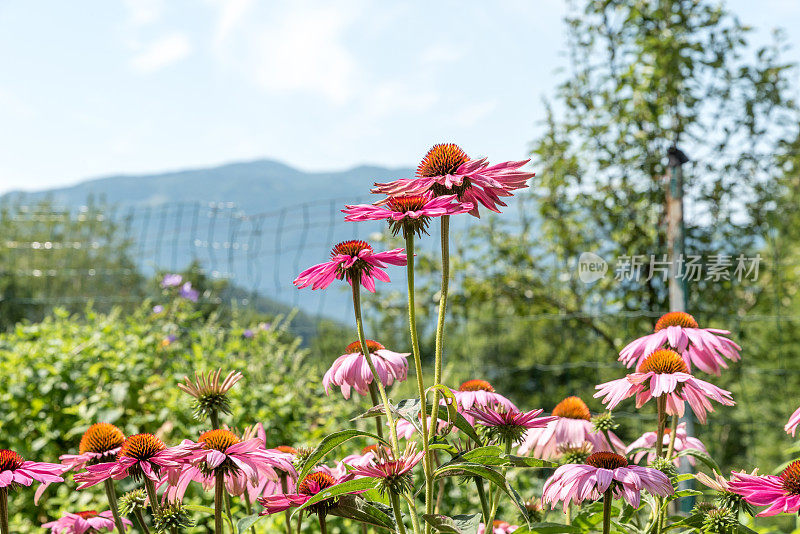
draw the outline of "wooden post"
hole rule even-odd
[[[685,232],[683,208],[683,174],[682,165],[689,161],[687,156],[674,145],[667,150],[669,177],[666,192],[667,240],[670,261],[669,268],[669,301],[670,311],[687,311],[687,286],[686,273],[680,270],[685,261]],[[690,410],[680,421],[686,423],[687,435],[694,436],[694,422]],[[681,499],[681,511],[689,513],[694,505],[694,498]],[[679,473],[690,473],[694,470],[685,457],[680,464]],[[690,489],[693,485],[690,480],[679,483],[682,489]]]

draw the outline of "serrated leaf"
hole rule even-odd
[[[302,481],[305,477],[329,452],[345,442],[356,437],[368,437],[384,444],[388,446],[390,444],[375,434],[354,429],[347,429],[326,436],[306,459],[302,465],[298,475],[298,481]]]
[[[385,506],[379,503],[370,502],[356,495],[345,495],[339,499],[336,507],[329,511],[329,515],[335,515],[340,517],[349,518],[370,525],[394,531],[396,527],[395,521],[391,515],[391,508]]]
[[[458,515],[451,517],[439,514],[424,514],[422,518],[437,531],[450,534],[477,534],[481,518],[481,514]]]
[[[296,508],[292,514],[292,518],[298,512],[303,510],[321,501],[337,497],[341,495],[350,494],[375,488],[377,479],[373,477],[365,477],[357,479],[343,482],[322,490],[300,506]]]

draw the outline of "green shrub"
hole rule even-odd
[[[56,462],[61,454],[76,453],[80,437],[89,425],[102,421],[117,425],[128,435],[140,432],[156,433],[169,445],[186,438],[195,439],[208,424],[192,417],[192,398],[175,387],[186,375],[217,369],[240,372],[245,376],[230,394],[232,413],[222,418],[222,422],[239,429],[261,421],[266,429],[268,447],[284,444],[310,444],[326,433],[334,412],[342,413],[341,400],[322,395],[321,370],[308,361],[306,350],[299,349],[299,340],[287,333],[288,320],[273,321],[271,325],[239,325],[236,314],[223,324],[216,313],[200,314],[189,301],[176,300],[160,313],[152,313],[152,303],[145,302],[131,315],[122,315],[118,309],[106,314],[87,309],[79,318],[60,308],[40,323],[18,325],[13,331],[0,335],[0,428],[3,438],[0,448],[11,448],[30,460]],[[101,486],[77,493],[74,482],[49,487],[39,507],[33,507],[33,488],[11,494],[11,523],[18,532],[39,532],[41,522],[57,517],[59,509],[108,509]],[[243,335],[248,327],[253,337]]]

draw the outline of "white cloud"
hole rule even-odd
[[[464,52],[452,44],[439,43],[431,46],[423,51],[421,58],[421,62],[424,64],[431,64],[435,65],[445,63],[451,63],[457,61],[463,57]]]
[[[219,7],[219,12],[215,34],[215,43],[219,44],[224,41],[243,19],[244,15],[249,11],[253,4],[253,0],[216,0],[215,2]]]
[[[133,58],[131,62],[132,67],[137,71],[143,73],[151,73],[183,59],[189,55],[191,51],[191,45],[187,35],[180,33],[173,33],[157,40],[145,47],[143,51]]]
[[[162,17],[164,9],[164,0],[125,0],[125,6],[128,12],[130,21],[134,26],[139,26],[153,23],[157,21]]]
[[[454,118],[457,124],[461,126],[468,127],[474,125],[487,116],[496,108],[498,104],[497,100],[493,99],[487,101],[477,102],[466,106],[458,112]]]
[[[220,3],[215,50],[222,61],[238,69],[268,91],[278,94],[304,93],[323,97],[328,101],[340,105],[351,99],[364,82],[358,78],[358,62],[346,45],[345,39],[361,10],[358,4],[351,2],[331,4],[319,1],[300,1],[292,3],[256,4],[252,7],[247,0],[237,0],[237,6]]]

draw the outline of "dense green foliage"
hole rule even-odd
[[[205,316],[185,299],[165,303],[166,310],[158,315],[151,312],[152,303],[146,303],[127,316],[116,310],[106,314],[87,309],[80,318],[59,309],[38,324],[19,324],[14,331],[0,335],[0,400],[4,407],[0,416],[4,447],[14,449],[30,459],[54,462],[63,454],[75,454],[81,435],[90,424],[100,421],[116,424],[127,434],[146,432],[158,434],[169,445],[186,438],[195,439],[207,424],[193,419],[190,397],[175,386],[187,375],[217,369],[241,371],[245,377],[230,394],[233,413],[222,421],[240,430],[259,421],[266,427],[268,446],[311,443],[330,430],[331,414],[341,412],[340,402],[320,395],[321,370],[308,361],[308,353],[299,348],[299,340],[287,332],[287,321],[277,320],[267,327],[240,323],[236,317],[222,323],[215,312]],[[13,524],[34,531],[32,521],[44,521],[68,503],[81,503],[77,508],[101,506],[105,500],[100,487],[76,493],[72,482],[49,488],[40,507],[32,507],[32,490],[12,494]],[[255,334],[252,338],[243,336],[248,327]]]

